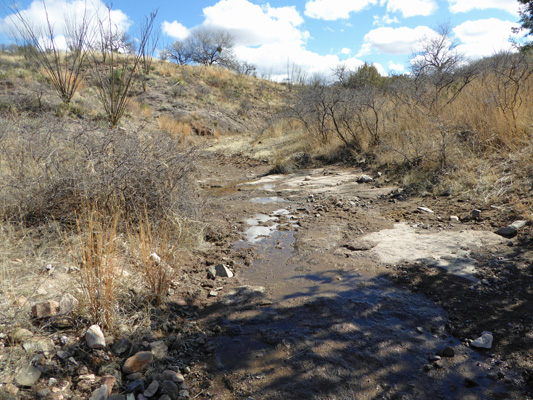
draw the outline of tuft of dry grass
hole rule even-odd
[[[173,119],[167,115],[162,115],[164,116],[159,117],[158,122],[159,129],[170,134],[175,138],[181,143],[185,142],[190,141],[190,137],[192,132],[192,128],[190,124],[186,122]]]
[[[148,299],[157,305],[161,304],[166,296],[176,275],[177,271],[175,267],[176,262],[175,257],[178,249],[174,241],[172,240],[173,236],[171,229],[171,225],[166,222],[161,223],[157,228],[151,226],[146,212],[144,216],[140,218],[136,229],[129,228],[128,233],[129,242],[133,260],[132,263],[135,267],[137,271],[142,277],[142,281],[148,291]]]
[[[91,208],[87,215],[77,220],[79,244],[78,259],[80,267],[80,287],[83,294],[82,303],[87,310],[92,323],[98,324],[104,329],[112,328],[117,316],[119,307],[120,287],[120,281],[123,271],[123,265],[118,257],[120,240],[117,230],[119,218],[118,212],[110,219],[95,208]]]

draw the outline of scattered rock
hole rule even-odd
[[[159,382],[155,380],[154,379],[145,391],[144,391],[143,395],[148,398],[149,398],[155,395],[155,394],[159,388]]]
[[[442,356],[450,358],[455,356],[455,349],[452,347],[449,346],[442,350]]]
[[[419,206],[417,209],[424,212],[429,213],[434,213],[434,211],[428,208],[423,206]]]
[[[161,380],[166,381],[170,381],[181,384],[185,381],[183,375],[177,372],[170,370],[165,370],[161,375]]]
[[[214,291],[210,291],[209,295],[207,296],[210,297],[216,297],[218,296],[218,292]]]
[[[54,316],[58,314],[60,310],[60,305],[57,301],[49,300],[44,302],[33,305],[32,310],[32,317],[39,319],[46,318]]]
[[[207,268],[207,275],[208,279],[216,280],[216,270],[215,266],[211,266]]]
[[[143,351],[137,353],[133,356],[127,359],[122,369],[125,374],[130,374],[140,372],[148,366],[153,360],[153,356],[152,352],[148,351]]]
[[[10,338],[13,343],[21,343],[33,337],[33,333],[27,329],[21,328],[16,331]]]
[[[45,388],[38,391],[37,392],[37,397],[42,398],[46,398],[51,392],[52,391],[48,388]]]
[[[111,394],[113,395],[109,396],[107,400],[126,400],[126,397],[124,395],[116,394]]]
[[[428,356],[428,360],[431,362],[435,362],[441,360],[441,357],[439,355],[431,354]]]
[[[450,216],[449,218],[451,222],[459,222],[459,217],[457,216]]]
[[[24,296],[20,296],[15,300],[14,305],[15,305],[22,308],[23,307],[25,307],[29,305],[28,299]]]
[[[79,304],[79,302],[73,295],[67,293],[67,294],[63,295],[59,303],[60,307],[60,310],[61,314],[66,314],[73,313],[77,308]]]
[[[89,400],[107,400],[108,398],[108,389],[106,385],[104,384],[103,383],[100,387],[93,392]]]
[[[470,219],[477,220],[479,220],[481,217],[481,210],[477,209],[475,209],[471,211],[470,215]]]
[[[479,348],[490,349],[492,348],[493,340],[493,336],[491,332],[486,331],[481,333],[483,334],[469,344],[473,347]]]
[[[56,353],[57,357],[63,360],[64,360],[70,357],[72,355],[67,351],[61,350]]]
[[[470,378],[466,377],[468,378],[465,378],[464,383],[465,387],[470,388],[476,387],[480,385],[479,384],[475,379]]]
[[[154,264],[159,265],[161,262],[161,258],[155,253],[151,253],[153,254],[150,254],[149,258]]]
[[[11,383],[7,384],[4,387],[5,392],[6,392],[14,396],[15,396],[18,394],[19,390],[20,389]]]
[[[171,381],[164,381],[160,383],[160,389],[163,394],[167,394],[168,395],[172,398],[176,398],[179,393],[179,389],[176,383],[175,383]]]
[[[114,344],[111,349],[112,349],[113,353],[119,356],[124,354],[128,352],[131,349],[132,345],[131,341],[128,340],[123,338]]]
[[[15,376],[15,381],[18,386],[23,386],[30,387],[34,385],[39,379],[41,375],[41,371],[37,368],[33,366],[31,362],[27,362],[21,369],[19,369]]]
[[[151,351],[156,359],[161,360],[167,356],[168,354],[168,347],[165,343],[164,341],[158,341],[150,343],[150,347]]]
[[[92,325],[87,331],[85,336],[87,344],[91,349],[103,349],[106,345],[105,338],[102,331],[98,325]]]
[[[515,221],[511,224],[505,227],[500,227],[495,233],[503,237],[508,238],[512,238],[517,235],[519,229],[523,228],[527,223],[527,221],[522,220],[518,220],[516,221]]]
[[[344,245],[342,246],[344,247],[351,251],[368,251],[372,249],[377,246],[377,244],[373,242],[362,240],[358,240]]]
[[[54,343],[51,339],[47,338],[35,338],[27,341],[23,344],[23,348],[29,353],[42,353],[48,355],[55,349]]]
[[[127,385],[126,390],[127,393],[133,393],[137,394],[138,393],[144,392],[145,388],[144,387],[144,383],[142,379],[137,379]]]
[[[137,373],[130,374],[126,376],[126,379],[130,381],[136,380],[142,378],[142,373],[137,372]]]
[[[107,376],[103,376],[100,382],[101,384],[106,386],[107,388],[107,396],[110,396],[113,389],[117,380],[117,379],[115,376],[111,375],[105,375]]]
[[[375,180],[371,177],[367,175],[362,175],[358,177],[357,180],[358,183],[370,183],[374,181]]]
[[[512,238],[516,236],[518,232],[518,231],[515,227],[509,226],[505,227],[500,227],[495,233],[505,238]]]
[[[166,394],[162,395],[160,398],[159,396],[159,400],[172,400],[170,396]]]
[[[234,276],[233,272],[226,267],[227,266],[223,264],[219,264],[215,266],[216,272],[216,276],[232,278]]]
[[[418,327],[417,326],[416,331],[418,334],[422,334],[424,333],[424,329],[422,327]]]

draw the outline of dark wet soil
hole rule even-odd
[[[210,198],[206,210],[212,223],[212,248],[205,253],[211,262],[224,262],[236,272],[236,277],[213,284],[222,286],[219,295],[198,312],[214,333],[209,342],[214,351],[205,363],[199,398],[230,399],[524,399],[531,398],[533,337],[532,256],[527,227],[513,242],[487,248],[480,245],[472,256],[476,261],[476,282],[467,280],[421,262],[385,265],[357,241],[367,233],[390,229],[396,221],[414,224],[429,232],[475,230],[490,230],[510,222],[510,216],[493,207],[482,208],[482,220],[450,223],[449,215],[466,216],[476,205],[466,200],[401,196],[392,188],[387,192],[379,183],[351,186],[335,184],[325,190],[307,187],[306,178],[295,187],[282,180],[256,184],[268,170],[267,164],[212,156],[203,164],[205,180],[201,183]],[[491,350],[473,349],[467,339],[475,339],[484,331],[491,331],[495,339]],[[317,174],[334,177],[346,172],[346,167],[329,167],[323,171],[301,171],[300,175]],[[421,205],[431,208],[435,213],[422,213],[416,208]]]

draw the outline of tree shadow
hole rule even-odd
[[[496,371],[488,357],[465,346],[446,332],[447,314],[425,296],[394,286],[384,275],[365,281],[351,278],[335,282],[335,271],[326,271],[321,273],[303,274],[292,279],[306,279],[311,283],[307,288],[266,307],[265,294],[259,291],[253,295],[240,296],[238,292],[227,297],[225,305],[228,309],[225,317],[217,321],[222,331],[220,336],[210,338],[216,347],[212,373],[216,377],[223,377],[234,398],[275,399],[411,399],[440,398],[445,399],[506,397],[510,392],[502,381],[492,379],[490,373]],[[454,349],[455,357],[443,358],[436,363],[428,361],[428,357],[442,351],[449,346]],[[335,290],[321,287],[335,283]]]

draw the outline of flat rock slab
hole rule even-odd
[[[505,242],[501,237],[491,232],[483,231],[441,232],[434,233],[420,230],[405,223],[394,224],[393,229],[386,229],[363,236],[361,239],[378,244],[367,253],[375,256],[384,264],[397,264],[403,262],[410,262],[421,261],[429,265],[442,268],[455,275],[476,281],[474,276],[476,261],[470,258],[470,249],[485,246],[494,246]]]

